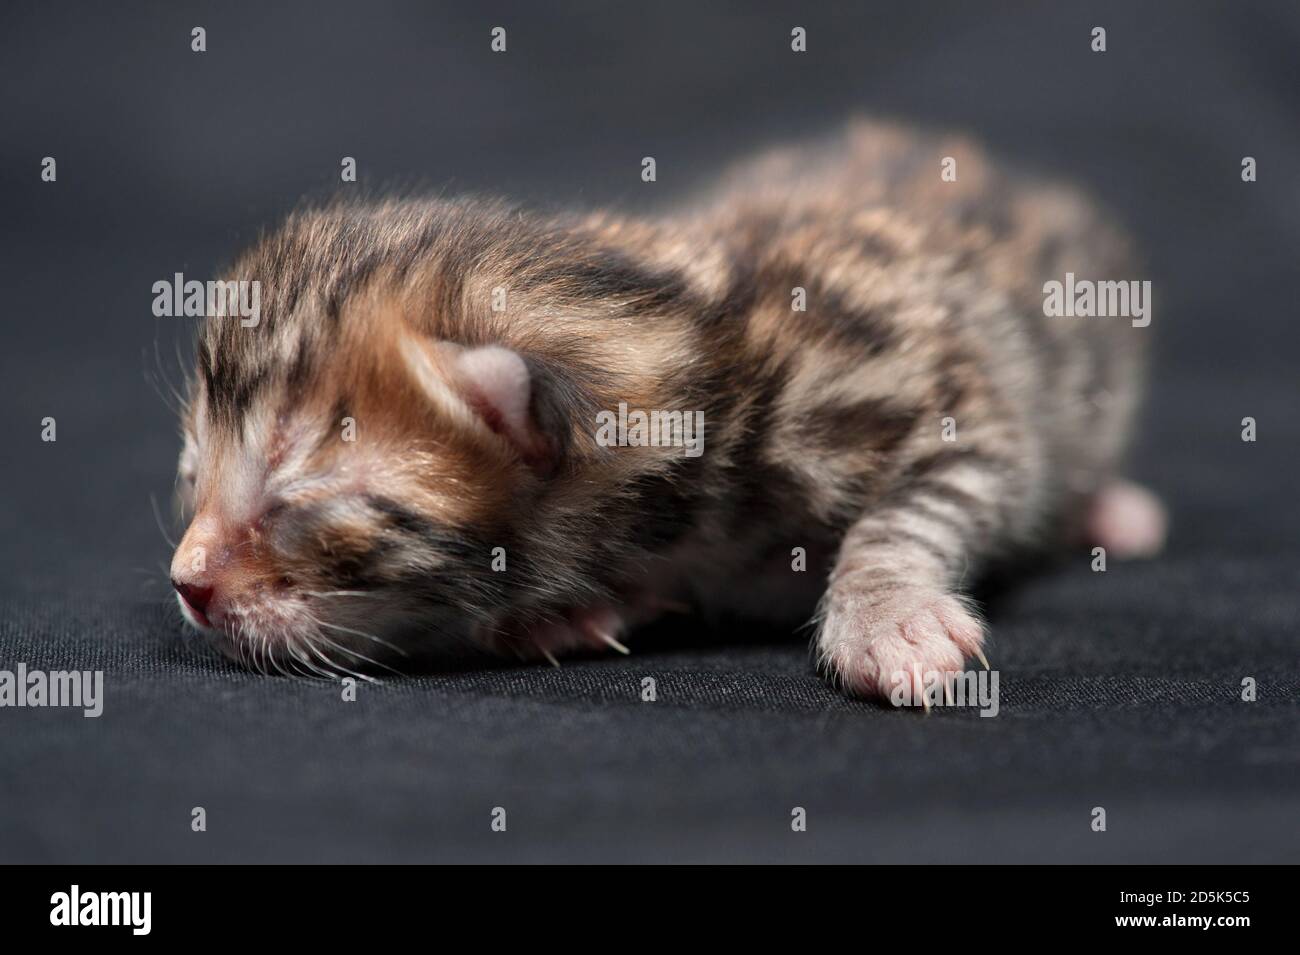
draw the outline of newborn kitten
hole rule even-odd
[[[967,656],[981,656],[982,625],[961,591],[990,560],[1083,538],[1116,556],[1149,554],[1160,547],[1164,518],[1155,497],[1117,478],[1117,465],[1137,396],[1147,332],[1123,318],[1045,318],[1043,283],[1063,279],[1130,280],[1127,244],[1072,192],[998,172],[969,143],[861,122],[831,144],[767,155],[674,218],[536,217],[494,202],[433,200],[338,206],[296,215],[242,258],[229,277],[261,282],[262,319],[255,327],[212,316],[203,327],[184,421],[183,504],[193,516],[170,570],[184,615],[234,657],[259,668],[308,674],[400,666],[399,656],[457,640],[553,662],[567,651],[624,649],[627,632],[674,607],[796,625],[815,615],[817,661],[849,693],[886,697],[899,679],[913,681],[918,700],[924,673],[961,670]],[[620,410],[703,415],[703,443],[606,440]],[[941,180],[942,158],[956,159],[957,181]]]

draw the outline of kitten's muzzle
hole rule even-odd
[[[186,583],[173,578],[171,583],[188,609],[204,627],[212,627],[206,615],[208,606],[214,594],[214,587]]]

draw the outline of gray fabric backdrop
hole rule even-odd
[[[0,861],[596,860],[1179,861],[1297,860],[1298,577],[1296,256],[1300,243],[1299,7],[1286,3],[793,5],[769,3],[562,5],[407,4],[37,5],[0,11],[1,124],[0,351],[0,668],[105,669],[106,709],[98,720],[68,710],[0,709]],[[361,188],[502,192],[542,205],[614,203],[640,209],[672,200],[746,149],[827,130],[856,109],[968,129],[1007,154],[1079,180],[1116,207],[1143,241],[1155,287],[1158,368],[1134,471],[1168,496],[1175,529],[1167,557],[1094,575],[1084,555],[991,601],[991,659],[1002,675],[1001,715],[896,713],[835,697],[810,671],[802,637],[737,629],[706,633],[674,621],[636,641],[633,657],[536,668],[470,669],[364,688],[346,704],[335,686],[245,675],[182,640],[162,571],[169,552],[152,514],[151,495],[166,514],[177,445],[173,417],[150,381],[192,331],[183,321],[152,318],[150,284],[179,270],[203,278],[303,197],[330,195],[344,154],[359,158]],[[637,178],[642,155],[656,155],[661,179],[652,193]],[[509,53],[489,53],[488,28],[507,26]],[[807,26],[809,53],[789,53],[789,29]],[[1088,51],[1092,26],[1108,28],[1108,53]],[[190,53],[189,29],[207,27],[208,53]],[[1243,155],[1259,159],[1259,182],[1240,182]],[[58,183],[39,181],[41,157],[57,157]],[[639,702],[641,677],[657,679],[658,702]],[[1107,807],[1108,832],[1089,830],[1091,807]],[[1259,442],[1239,440],[1245,415],[1259,419]],[[790,832],[791,807],[807,808],[808,832]],[[40,442],[42,417],[58,419],[58,442]],[[489,831],[494,806],[508,809],[508,832]],[[193,806],[207,809],[208,832],[190,832]],[[1243,677],[1258,679],[1258,701],[1239,701]]]

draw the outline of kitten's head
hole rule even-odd
[[[439,633],[454,641],[491,625],[505,600],[500,560],[527,561],[516,542],[513,518],[557,467],[565,437],[538,384],[545,376],[533,360],[500,345],[452,344],[415,319],[440,292],[391,274],[357,273],[364,258],[341,259],[337,232],[328,243],[300,228],[269,242],[233,271],[237,279],[262,281],[262,301],[269,306],[254,326],[226,316],[206,319],[183,423],[184,441],[179,467],[181,505],[189,523],[172,560],[171,577],[185,620],[208,633],[225,653],[254,667],[308,673],[395,665],[392,656],[410,650],[414,631],[428,647]]]
[[[256,246],[230,271],[229,281],[259,282],[261,311],[255,322],[213,315],[203,324],[185,417],[180,496],[189,521],[170,570],[185,619],[211,634],[226,653],[254,666],[308,672],[356,668],[414,647],[439,649],[462,636],[500,650],[531,622],[612,592],[618,567],[641,556],[635,523],[624,519],[666,484],[646,477],[675,465],[672,450],[635,448],[619,454],[595,440],[596,411],[619,406],[662,407],[684,388],[659,370],[675,368],[683,381],[700,375],[681,353],[689,297],[672,274],[644,270],[593,234],[481,202],[397,202],[302,213]],[[673,313],[681,326],[632,320],[648,310]]]

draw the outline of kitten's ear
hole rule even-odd
[[[419,368],[418,378],[445,397],[445,388],[462,402],[493,432],[505,438],[523,461],[542,476],[550,475],[559,463],[562,435],[552,426],[556,423],[547,411],[544,389],[544,376],[535,365],[511,349],[494,345],[469,348],[447,342],[438,342],[423,351],[424,362],[431,358],[433,367]],[[426,377],[429,370],[436,370],[436,384]]]
[[[542,426],[536,413],[538,404],[537,383],[529,363],[516,352],[499,345],[458,350],[453,366],[464,398],[492,431],[506,438],[529,466],[542,473],[548,473],[557,464],[555,442]]]

